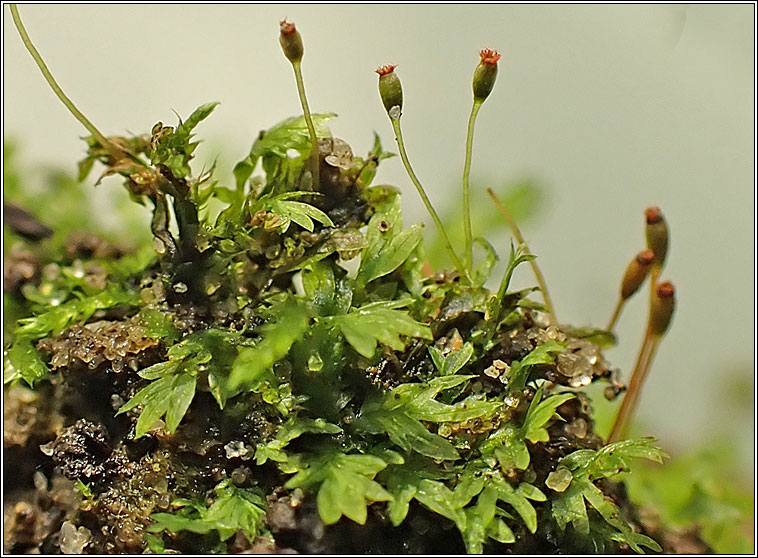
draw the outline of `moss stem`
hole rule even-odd
[[[292,64],[294,70],[298,93],[311,141],[312,147],[311,157],[312,159],[313,185],[314,190],[319,190],[319,153],[318,140],[308,103],[302,74],[300,61],[293,61]]]
[[[56,95],[71,113],[109,153],[116,161],[122,157],[121,151],[114,146],[97,128],[94,124],[85,117],[63,91],[54,78],[40,54],[32,42],[22,22],[16,4],[10,4],[10,9],[14,23],[19,33],[24,44],[42,73],[47,82]]]
[[[615,327],[622,310],[626,301],[620,297],[615,308],[607,326],[605,331],[612,332]]]
[[[466,268],[471,271],[473,263],[473,245],[472,230],[470,210],[470,172],[474,131],[476,118],[484,100],[475,99],[472,108],[468,123],[464,169],[463,174],[463,200],[464,222],[465,250],[464,255]]]
[[[442,237],[448,252],[456,268],[460,274],[468,279],[468,271],[462,264],[454,249],[439,217],[432,205],[423,187],[416,176],[409,162],[404,144],[399,118],[390,118],[395,134],[402,161],[409,176],[438,229],[439,233]]]
[[[625,395],[607,440],[610,443],[625,439],[640,396],[644,381],[649,371],[661,337],[654,334],[648,329]]]
[[[519,228],[505,206],[499,199],[491,188],[487,188],[488,193],[507,222],[510,227],[513,234],[519,244],[524,246],[524,249],[527,255],[533,255],[526,242]],[[543,297],[547,311],[553,323],[557,323],[557,319],[552,301],[548,291],[546,282],[542,273],[535,259],[531,259],[529,263],[532,268]]]

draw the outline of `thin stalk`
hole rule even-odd
[[[24,44],[39,68],[47,82],[56,95],[71,113],[109,153],[116,160],[122,158],[121,150],[117,148],[97,129],[95,125],[86,118],[66,95],[55,80],[41,56],[32,42],[22,22],[16,4],[10,4],[10,9],[14,23],[21,37]]]
[[[312,146],[311,158],[312,156],[313,189],[318,191],[319,183],[319,155],[318,140],[312,119],[306,95],[303,77],[302,78],[301,61],[296,61],[292,63],[295,75],[299,97],[302,107],[306,124],[308,128]]]
[[[491,188],[487,188],[488,193],[507,222],[510,227],[513,234],[519,244],[523,245],[527,255],[533,255],[528,246],[515,221],[510,214],[505,206],[499,199]],[[546,282],[542,273],[535,259],[530,259],[530,263],[543,296],[546,308],[550,316],[553,323],[557,323],[554,307],[548,291]]]
[[[606,331],[611,332],[613,331],[626,301],[620,297],[614,310],[607,327],[606,326]]]
[[[401,158],[407,172],[438,229],[439,233],[442,237],[448,252],[458,272],[464,277],[468,278],[468,274],[467,269],[463,266],[454,249],[439,217],[432,205],[423,187],[417,178],[409,162],[405,148],[400,125],[399,118],[390,118],[395,134]]]
[[[650,291],[650,306],[652,309],[653,302],[656,296],[656,290],[659,276],[662,270],[662,266],[653,263],[650,273],[650,280],[651,284]]]
[[[474,99],[472,109],[468,123],[465,159],[463,177],[463,199],[464,221],[465,250],[464,255],[466,268],[470,270],[473,264],[473,244],[471,220],[470,209],[470,188],[469,181],[472,153],[473,140],[475,123],[478,112],[482,105],[483,100]]]
[[[619,441],[625,438],[640,396],[644,381],[650,369],[656,351],[662,336],[653,335],[648,329],[642,345],[635,368],[632,374],[630,382],[608,438],[608,443]]]

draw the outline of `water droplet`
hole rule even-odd
[[[48,488],[48,481],[45,475],[40,471],[35,471],[33,475],[33,483],[36,489],[40,491],[46,491]]]
[[[592,379],[591,375],[587,374],[581,374],[583,375],[575,376],[570,379],[568,383],[570,387],[578,388],[589,385],[591,383]]]
[[[182,282],[177,282],[173,287],[174,291],[180,294],[186,293],[188,290],[188,288],[186,284]]]
[[[166,252],[166,247],[163,241],[158,238],[154,238],[153,241],[153,247],[155,251],[159,254],[165,254]]]
[[[67,520],[63,522],[60,531],[60,549],[63,554],[82,554],[83,550],[89,543],[91,538],[91,534],[90,530],[82,526],[77,529],[73,523]]]
[[[545,482],[546,486],[556,492],[560,493],[565,491],[573,480],[573,476],[571,472],[567,467],[559,466],[557,469],[549,474]]]
[[[308,370],[311,372],[318,372],[322,370],[323,366],[323,359],[319,353],[315,353],[310,356],[308,360]]]
[[[501,370],[492,365],[484,370],[484,374],[490,377],[494,378],[498,378],[501,374]]]
[[[569,423],[564,426],[564,430],[568,433],[580,439],[584,439],[586,436],[588,431],[588,427],[587,423],[582,417],[576,418],[573,422]]]
[[[511,408],[513,408],[517,407],[519,403],[519,399],[513,396],[510,395],[505,397],[504,401],[505,405]]]
[[[446,423],[442,423],[439,427],[438,430],[438,434],[443,437],[447,437],[451,435],[452,431],[450,425]]]
[[[76,278],[84,278],[85,274],[85,270],[81,260],[77,260],[73,263],[72,268],[73,268],[71,274]]]
[[[229,459],[237,457],[245,458],[247,454],[251,452],[245,444],[241,441],[232,441],[225,445],[224,448],[227,458]]]
[[[54,452],[53,446],[54,442],[52,441],[45,444],[40,445],[39,448],[42,453],[47,456],[52,456]]]
[[[117,394],[112,394],[110,399],[112,408],[117,411],[119,409],[124,405],[124,400]]]

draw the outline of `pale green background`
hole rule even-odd
[[[339,112],[332,131],[352,144],[357,153],[367,152],[375,129],[392,148],[391,129],[377,95],[375,67],[395,62],[406,93],[403,122],[409,154],[437,206],[459,205],[458,181],[462,168],[465,127],[471,101],[470,80],[480,47],[498,48],[503,54],[497,86],[481,112],[474,158],[474,195],[484,196],[484,187],[527,175],[538,177],[550,190],[542,217],[524,229],[545,273],[561,320],[579,324],[604,325],[615,301],[620,276],[630,257],[643,247],[642,211],[651,204],[662,206],[672,231],[670,256],[663,277],[676,282],[678,311],[644,391],[640,414],[646,432],[659,436],[672,454],[714,437],[733,438],[740,448],[745,468],[752,466],[754,451],[753,410],[754,384],[754,5],[729,6],[687,5],[543,6],[537,5],[420,6],[299,6],[295,5],[163,6],[20,6],[28,30],[60,83],[84,112],[107,134],[146,133],[158,119],[170,123],[206,101],[219,100],[222,106],[198,130],[205,143],[198,152],[201,160],[219,156],[220,177],[245,155],[257,131],[300,111],[291,69],[278,47],[278,20],[285,16],[296,22],[306,42],[304,70],[312,110]],[[20,138],[23,160],[73,167],[83,152],[82,129],[55,99],[15,34],[7,6],[4,10],[4,137]],[[630,370],[646,319],[643,300],[636,300],[624,313],[619,329],[622,345],[607,354],[615,365]],[[397,158],[382,167],[379,180],[403,187],[408,222],[426,216]],[[493,238],[504,256],[508,237]],[[517,278],[522,285],[532,280],[525,268]],[[102,187],[120,188],[116,180]]]

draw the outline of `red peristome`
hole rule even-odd
[[[293,22],[289,22],[285,19],[280,22],[280,30],[283,35],[289,35],[295,32],[296,30],[295,24]]]
[[[645,211],[646,222],[651,225],[657,223],[661,221],[663,217],[661,210],[657,207],[649,207]]]
[[[393,65],[389,65],[381,66],[375,70],[378,75],[381,76],[391,74],[397,66],[398,65]]]
[[[655,256],[652,250],[647,249],[642,251],[637,255],[636,259],[639,264],[644,266],[649,265],[654,261]]]
[[[672,298],[675,293],[675,287],[671,282],[667,281],[666,282],[660,283],[657,287],[656,292],[659,298]]]
[[[502,55],[495,50],[489,49],[484,49],[479,52],[482,63],[486,64],[495,65],[500,59]]]

